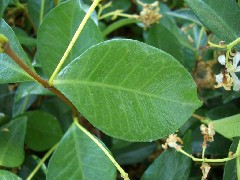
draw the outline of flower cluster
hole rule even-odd
[[[215,88],[219,88],[222,87],[226,90],[228,91],[231,90],[232,85],[234,91],[239,91],[240,89],[240,82],[236,74],[234,73],[239,72],[240,72],[240,66],[238,66],[238,64],[240,60],[240,53],[238,52],[236,52],[233,57],[233,58],[228,60],[228,62],[226,62],[226,58],[225,55],[220,55],[218,58],[218,62],[222,65],[224,65],[224,68],[221,73],[215,76],[216,78],[217,85],[215,85]]]
[[[167,149],[169,147],[167,146],[174,148],[178,151],[182,149],[180,148],[183,147],[176,143],[179,142],[181,144],[183,144],[183,140],[182,142],[181,138],[178,137],[177,134],[171,134],[166,140],[166,142],[163,146],[162,144],[163,149]]]
[[[207,163],[202,163],[202,166],[199,168],[203,171],[202,172],[203,175],[201,180],[206,180],[207,178],[207,176],[211,168]]]
[[[214,141],[213,135],[214,137],[215,133],[215,132],[214,128],[213,123],[209,123],[207,128],[203,123],[200,127],[201,133],[202,133],[204,137],[204,141],[208,141],[210,142]]]
[[[159,14],[160,7],[159,9],[158,5],[158,1],[153,2],[155,3],[150,4],[146,4],[139,1],[137,1],[143,8],[138,18],[140,21],[144,23],[144,27],[146,28],[150,26],[151,24],[158,23],[160,18],[163,16]]]

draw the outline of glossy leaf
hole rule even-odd
[[[83,10],[80,7],[78,0],[71,0],[66,2],[59,5],[46,16],[38,31],[38,60],[42,66],[45,73],[49,78],[60,61],[60,60],[67,48],[74,34],[83,18],[85,14]],[[84,27],[84,28],[80,36],[73,47],[64,65],[66,65],[76,58],[83,52],[90,47],[102,41],[102,36],[100,31],[90,18]]]
[[[28,35],[25,31],[17,27],[13,27],[13,30],[21,45],[23,45],[27,46],[32,47],[37,45],[37,39],[29,36]]]
[[[223,180],[235,180],[239,179],[237,177],[237,170],[236,159],[232,159],[234,160],[228,161],[226,162],[225,165],[224,169]],[[229,151],[230,151],[235,153],[237,149],[239,142],[240,138],[238,137],[239,138],[234,138],[234,139]]]
[[[0,170],[0,176],[2,180],[21,180],[21,178],[20,178],[14,174],[9,171],[4,170]]]
[[[30,148],[36,151],[42,151],[46,150],[50,148],[54,145],[61,139],[62,133],[61,128],[57,120],[52,116],[51,115],[41,111],[34,111],[30,112],[27,112],[26,114],[28,118],[26,135],[25,142],[28,146]]]
[[[7,84],[0,84],[0,112],[1,112],[9,116],[13,115],[12,114],[12,107],[14,100],[14,91],[9,90],[9,88]]]
[[[240,17],[240,9],[236,1],[234,0],[184,0],[187,4],[193,11],[204,25],[207,27],[220,38],[220,39],[229,43],[240,37],[240,31],[239,33],[240,25],[239,21]],[[238,49],[240,48],[239,44],[238,46],[237,45]]]
[[[196,95],[196,87],[189,73],[170,55],[160,50],[137,41],[129,40],[112,40],[97,45],[91,48],[60,72],[53,84],[64,93],[73,103],[84,116],[95,126],[107,134],[122,139],[132,141],[146,141],[155,140],[174,132],[190,117],[194,110],[200,106],[201,104]]]
[[[240,136],[240,114],[239,114],[232,116],[221,119],[214,121],[213,120],[214,129],[219,133],[228,138],[231,138],[235,137]]]
[[[158,180],[162,179],[173,180],[179,179],[183,180],[187,180],[190,173],[191,167],[191,159],[185,155],[182,154],[171,148],[166,150],[161,154],[159,156],[148,168],[143,175],[141,179],[142,180]],[[184,150],[188,152],[188,153],[191,152],[191,135],[189,132],[184,139],[183,139],[186,144],[184,146]]]
[[[0,54],[0,83],[9,83],[25,81],[32,81],[33,79],[16,64],[10,57],[5,54]],[[32,68],[31,64],[27,56],[20,45],[13,31],[12,30],[6,23],[2,18],[0,21],[0,34],[2,34],[6,36],[9,40],[11,48],[15,51],[15,52],[28,66]]]
[[[0,18],[1,18],[5,10],[8,5],[10,0],[1,0],[0,3]]]
[[[26,129],[27,120],[26,117],[19,117],[4,126],[3,125],[0,129],[0,164],[1,166],[10,167],[16,167],[20,165],[24,160],[24,141]]]
[[[47,179],[49,180],[53,179],[57,180],[68,179],[93,179],[116,180],[116,169],[112,162],[108,158],[98,146],[74,124],[69,128],[69,129],[60,142],[51,159],[50,160],[47,175]]]

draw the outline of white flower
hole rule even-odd
[[[202,180],[206,180],[209,172],[211,168],[207,163],[202,163],[202,166],[200,168],[202,171],[203,177],[202,175]]]
[[[224,77],[222,73],[219,74],[215,76],[217,84],[218,83],[222,83],[223,81],[223,77]]]
[[[223,65],[227,64],[226,63],[226,60],[225,55],[220,55],[218,58],[218,62]]]
[[[178,134],[171,134],[166,140],[166,142],[163,146],[162,144],[163,149],[167,149],[169,147],[167,146],[174,148],[178,151],[182,149],[180,148],[183,147],[176,143],[178,142],[182,144],[183,144],[183,141],[176,135]]]
[[[240,89],[240,82],[238,78],[235,73],[230,73],[233,79],[233,90],[235,91],[239,91]]]

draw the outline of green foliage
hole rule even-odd
[[[49,149],[61,139],[62,133],[61,128],[58,122],[55,118],[48,114],[40,111],[31,111],[31,112],[24,113],[28,118],[26,135],[25,142],[28,146],[30,148],[36,151],[43,151]]]
[[[184,123],[191,115],[196,108],[200,106],[200,102],[196,96],[196,88],[191,78],[183,67],[172,57],[160,50],[136,41],[128,40],[114,40],[98,44],[87,51],[61,71],[54,83],[54,85],[64,93],[90,122],[108,135],[130,141],[150,141],[158,139],[172,133]],[[179,81],[178,89],[173,88]],[[183,75],[186,79],[180,79]],[[80,71],[78,67],[83,67]],[[181,117],[178,115],[181,111]]]
[[[44,73],[49,77],[50,77],[68,46],[76,31],[79,24],[83,18],[85,14],[76,1],[77,0],[70,0],[58,6],[46,16],[38,31],[38,62],[42,65]],[[83,31],[75,44],[68,57],[64,66],[69,63],[81,54],[90,47],[102,41],[102,37],[101,33],[98,28],[91,19],[90,19],[83,29]]]
[[[240,3],[234,0],[189,0],[181,1],[177,0],[165,1],[146,0],[138,1],[122,0],[106,1],[72,0],[0,0],[0,63],[0,179],[49,179],[101,179],[112,180],[122,178],[126,180],[133,179],[151,180],[166,179],[214,179],[235,180],[240,178],[240,120],[239,91],[232,91],[240,89],[239,70],[240,53],[235,51],[240,49],[239,25]],[[224,63],[223,54],[229,57]],[[207,169],[210,164],[211,168],[209,174]]]
[[[228,43],[232,42],[240,36],[239,30],[240,28],[240,24],[236,22],[238,22],[240,18],[240,9],[235,0],[218,0],[220,1],[212,0],[194,0],[196,1],[189,0],[185,0],[188,6],[189,6],[202,22],[202,23],[218,36],[220,39],[224,40]],[[238,46],[239,50],[240,46]]]
[[[24,141],[26,129],[27,121],[26,117],[20,117],[13,120],[12,120],[7,124],[1,127],[0,132],[0,164],[1,166],[10,167],[16,167],[20,165],[21,165],[24,160]]]
[[[101,179],[114,180],[116,177],[116,169],[110,160],[106,156],[103,152],[95,143],[90,140],[88,136],[87,136],[77,128],[77,126],[73,124],[69,129],[61,140],[53,156],[50,161],[47,174],[47,179],[90,179]]]

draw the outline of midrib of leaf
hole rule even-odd
[[[118,90],[128,92],[135,94],[137,94],[145,96],[152,98],[159,99],[163,100],[177,103],[184,104],[191,106],[194,106],[194,104],[190,103],[182,102],[173,100],[158,96],[154,94],[149,93],[140,91],[135,89],[132,89],[115,85],[106,84],[99,82],[86,81],[74,80],[55,80],[54,83],[54,85],[61,84],[79,84],[84,86],[88,86],[104,88]]]
[[[230,29],[228,25],[226,25],[225,21],[221,18],[219,17],[222,17],[218,15],[220,14],[217,14],[214,10],[213,11],[211,7],[207,5],[204,1],[200,1],[202,2],[199,2],[199,7],[203,7],[204,5],[207,10],[208,8],[208,11],[204,11],[210,14],[210,11],[212,15],[213,13],[217,19],[217,20],[221,22],[222,23],[220,24],[225,26],[221,28],[224,29],[228,31],[229,32],[234,33],[234,36],[237,37],[238,37],[237,33],[236,35],[234,30],[233,32],[231,28]],[[203,9],[205,8],[200,8]],[[224,11],[225,13],[225,8]],[[202,3],[202,6],[201,5]]]

